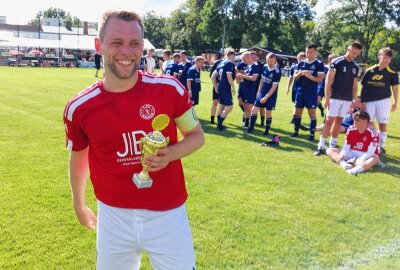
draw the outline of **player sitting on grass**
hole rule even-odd
[[[354,126],[349,127],[347,131],[344,145],[342,149],[334,148],[328,148],[326,153],[332,160],[338,164],[351,175],[356,175],[369,169],[379,163],[378,150],[378,144],[379,138],[375,129],[371,126],[369,126],[370,121],[370,117],[368,113],[360,110],[353,115],[354,121]]]

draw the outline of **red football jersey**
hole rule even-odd
[[[348,128],[346,135],[346,143],[350,145],[351,149],[351,150],[355,150],[363,152],[367,152],[369,147],[371,144],[375,144],[376,147],[375,154],[378,154],[378,148],[377,148],[379,140],[379,136],[374,128],[369,126],[362,134],[353,126],[352,126]]]
[[[72,151],[79,151],[89,146],[89,162],[90,176],[97,199],[108,205],[117,207],[138,209],[165,210],[176,208],[184,203],[187,197],[181,160],[172,161],[165,169],[149,174],[153,181],[152,188],[138,189],[132,180],[133,174],[141,171],[139,140],[146,134],[153,131],[151,123],[154,117],[163,113],[170,117],[170,124],[161,132],[165,137],[169,137],[169,146],[178,142],[176,119],[185,115],[193,115],[192,125],[197,120],[188,93],[176,79],[169,77],[157,76],[153,74],[143,74],[139,72],[137,83],[130,90],[120,93],[114,93],[104,90],[101,80],[80,93],[67,103],[64,114],[64,119],[67,141],[67,148]]]

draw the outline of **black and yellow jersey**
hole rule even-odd
[[[399,77],[395,68],[389,66],[379,71],[379,65],[376,64],[367,69],[361,82],[362,86],[361,94],[361,98],[362,102],[367,102],[380,100],[390,98],[391,94],[391,86],[398,85],[399,83]]]

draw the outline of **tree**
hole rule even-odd
[[[76,17],[72,17],[69,12],[67,12],[64,10],[57,8],[55,8],[51,7],[44,11],[39,11],[36,16],[35,18],[28,22],[28,25],[34,25],[39,26],[42,24],[41,21],[44,18],[58,18],[71,22],[73,26],[79,26],[79,19]]]
[[[224,24],[223,20],[226,14],[224,8],[225,0],[206,0],[206,1],[200,13],[201,21],[198,26],[197,30],[202,36],[205,42],[211,46],[209,47],[216,48],[220,48],[222,43],[223,25]]]
[[[166,46],[166,40],[168,35],[167,30],[166,23],[167,19],[161,16],[157,16],[154,11],[150,11],[150,12],[145,13],[143,17],[143,23],[145,31],[144,34],[145,38],[146,38],[157,48],[165,48]]]
[[[335,2],[339,3],[340,7],[331,14],[335,14],[335,19],[342,22],[351,27],[351,31],[353,35],[353,39],[357,39],[363,44],[363,51],[361,57],[363,63],[369,59],[369,53],[371,45],[375,38],[378,32],[382,31],[385,27],[385,23],[392,22],[400,26],[400,1],[386,0],[329,0],[332,4]]]
[[[309,30],[310,24],[306,22],[313,20],[313,14],[308,3],[301,0],[256,0],[251,2],[251,10],[249,24],[249,37],[253,43],[257,43],[261,40],[263,40],[264,46],[274,48],[284,48],[289,51],[296,50],[294,47],[299,47],[300,44],[294,46],[293,42],[297,43],[300,42],[302,47],[306,41],[304,38]]]

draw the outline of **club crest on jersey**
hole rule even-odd
[[[356,69],[354,68],[353,67],[352,72],[355,76],[356,72]]]
[[[313,70],[315,70],[315,65],[312,65],[310,69]]]
[[[343,72],[346,72],[346,67],[344,65],[343,70]]]
[[[152,119],[155,115],[155,110],[154,106],[153,106],[149,104],[145,104],[140,108],[139,113],[142,118],[146,120]]]

